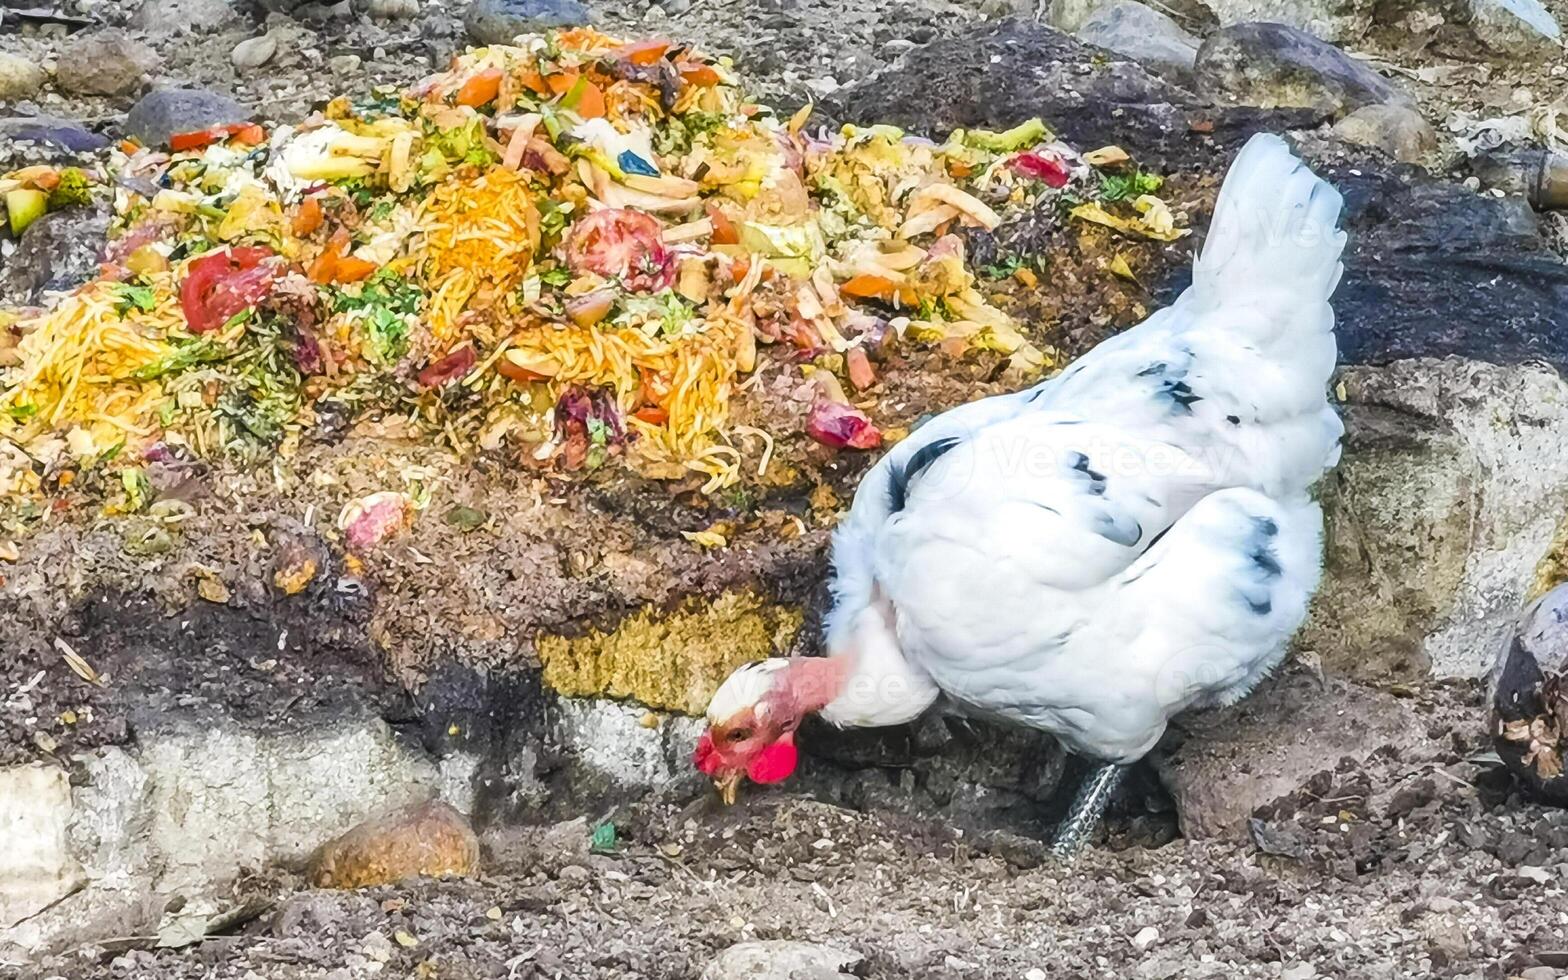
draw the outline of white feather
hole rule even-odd
[[[1089,352],[1058,376],[1029,390],[963,406],[928,422],[868,472],[834,541],[835,606],[826,623],[829,652],[858,655],[857,672],[875,669],[928,681],[956,702],[1053,732],[1081,752],[1126,761],[1147,751],[1172,715],[1194,705],[1239,697],[1276,664],[1319,578],[1321,517],[1306,491],[1337,460],[1342,425],[1325,398],[1336,355],[1329,298],[1340,273],[1339,194],[1308,171],[1276,136],[1257,136],[1242,151],[1227,178],[1192,286],[1169,308]],[[841,724],[873,724],[919,698],[865,712],[834,703],[824,713]],[[864,615],[885,600],[887,613]]]
[[[735,670],[718,689],[710,701],[705,714],[710,723],[723,724],[745,709],[754,708],[779,679],[779,674],[790,665],[787,659],[774,658],[746,664]]]

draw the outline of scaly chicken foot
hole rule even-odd
[[[1082,784],[1066,815],[1058,828],[1051,852],[1060,860],[1071,861],[1096,830],[1112,798],[1126,775],[1127,766],[1107,762],[1092,770]]]

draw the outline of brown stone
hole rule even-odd
[[[314,887],[351,889],[391,883],[415,876],[475,876],[479,868],[479,847],[477,838],[467,819],[452,807],[440,801],[430,801],[367,820],[341,836],[323,845],[311,858],[307,877]]]
[[[1181,731],[1175,747],[1161,752],[1154,761],[1175,802],[1183,835],[1190,838],[1221,837],[1240,838],[1248,832],[1248,818],[1256,808],[1292,793],[1317,772],[1334,769],[1344,757],[1363,762],[1378,749],[1407,750],[1424,739],[1424,730],[1411,704],[1385,692],[1332,676],[1320,681],[1310,670],[1292,664],[1243,701],[1225,709],[1186,716],[1178,722]]]

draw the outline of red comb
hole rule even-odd
[[[709,776],[714,775],[720,766],[720,761],[710,732],[704,731],[698,741],[694,752],[693,761],[697,769]]]

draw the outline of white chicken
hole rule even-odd
[[[1258,135],[1250,140],[1230,168],[1190,287],[1170,307],[1085,354],[1062,373],[1030,389],[962,406],[928,421],[869,470],[833,543],[835,605],[826,624],[827,657],[770,660],[741,667],[714,694],[695,760],[730,800],[743,774],[761,783],[783,779],[795,765],[795,727],[811,711],[840,727],[907,723],[943,696],[962,710],[1046,730],[1072,750],[1100,761],[1058,834],[1058,849],[1073,852],[1095,825],[1122,769],[1154,747],[1174,714],[1241,698],[1279,662],[1317,584],[1321,565],[1321,515],[1308,490],[1338,459],[1342,424],[1325,396],[1336,353],[1330,297],[1341,274],[1340,194],[1305,167],[1278,136]]]

